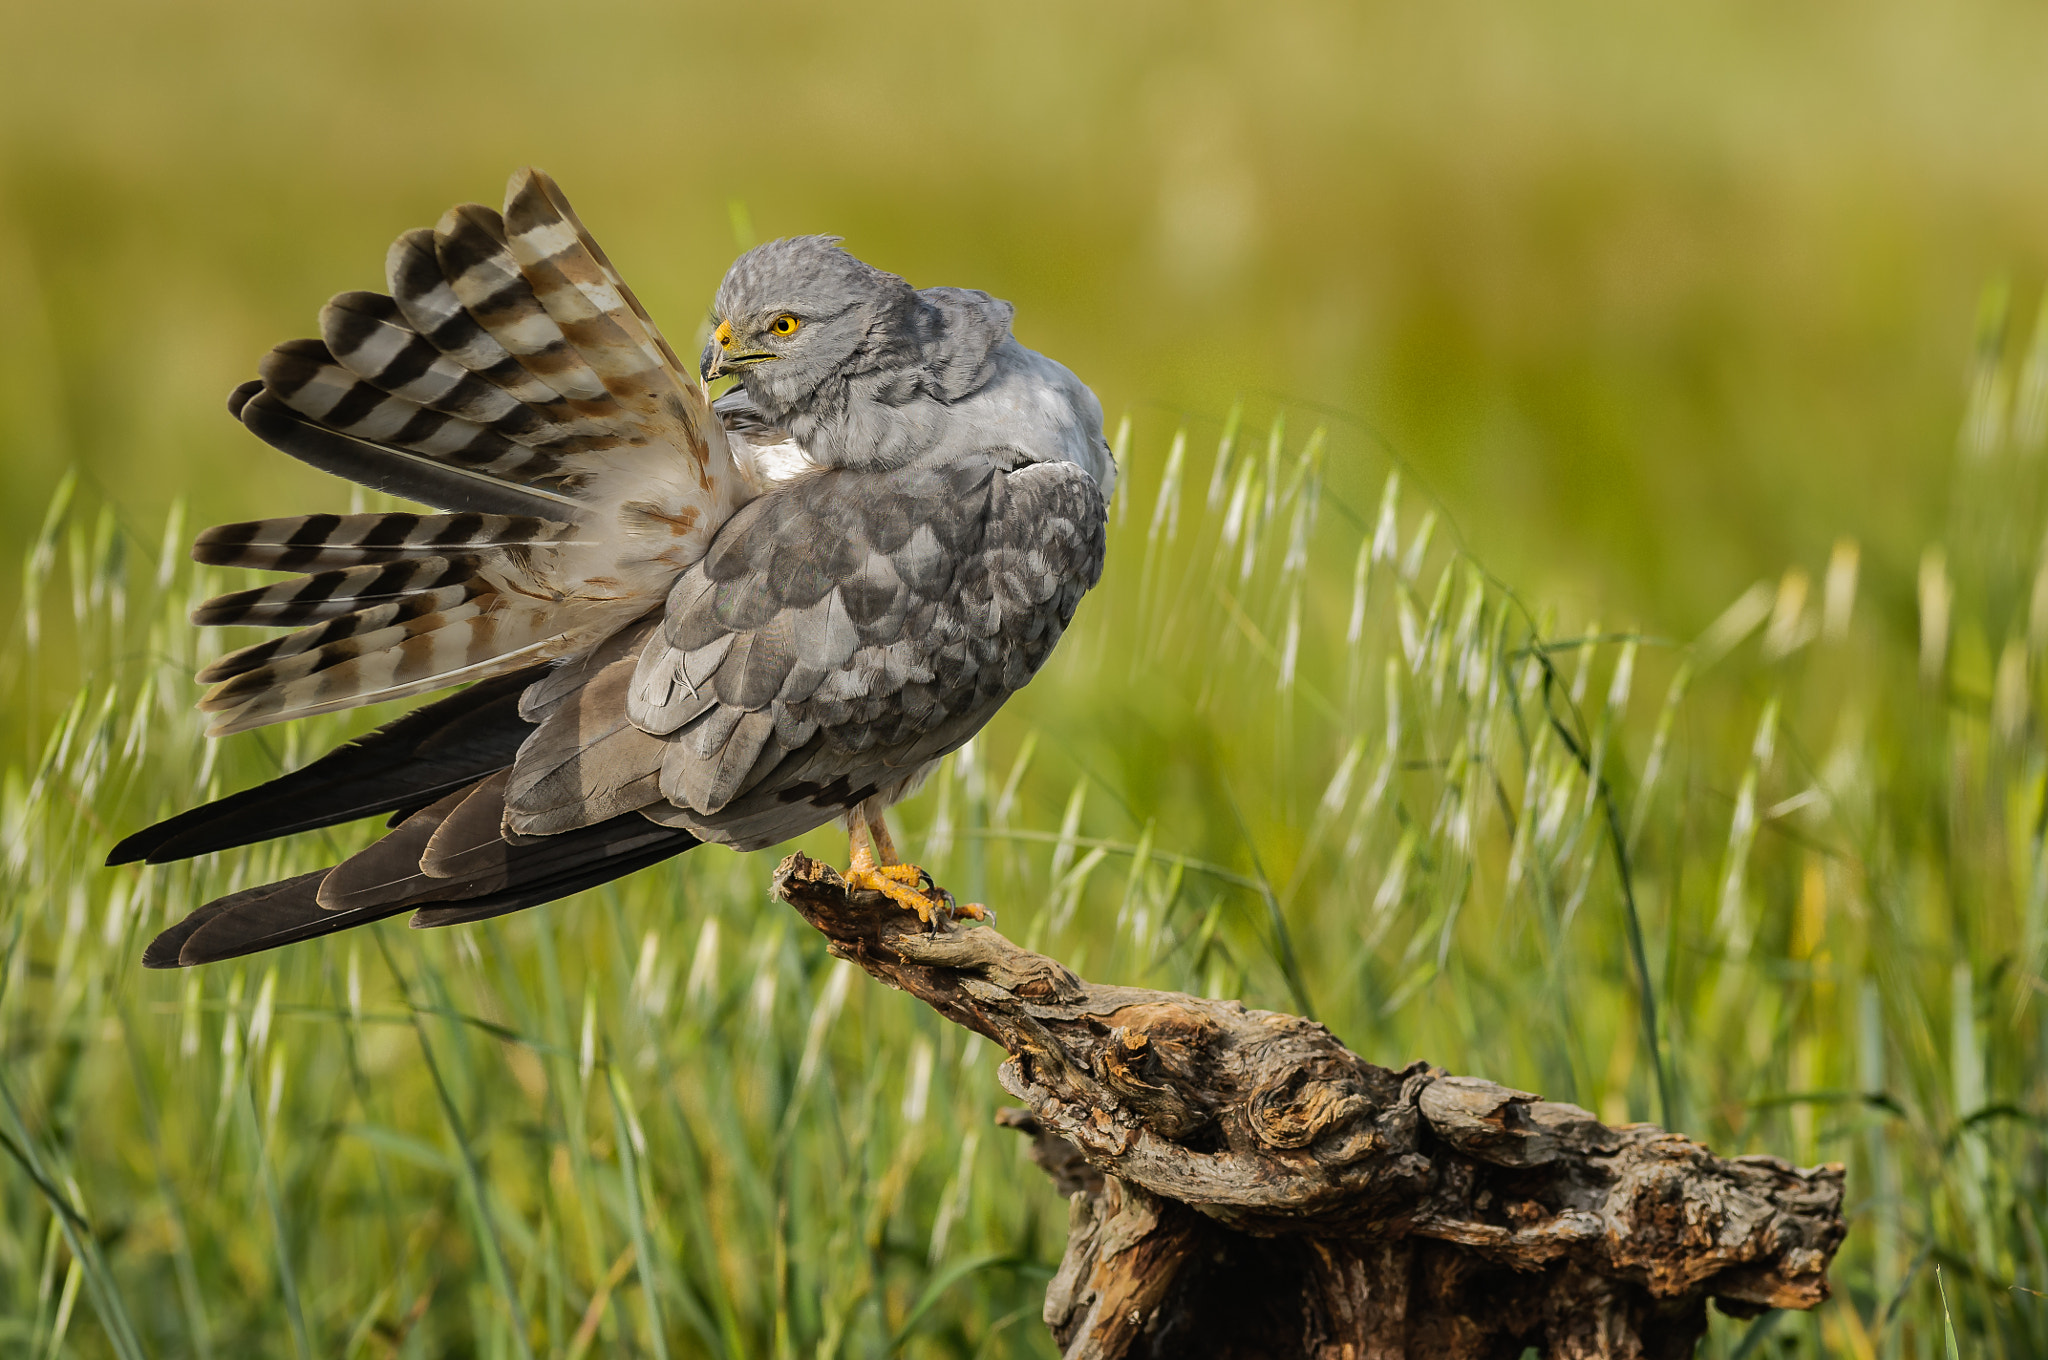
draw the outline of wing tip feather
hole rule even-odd
[[[237,385],[229,394],[227,400],[227,408],[231,416],[238,420],[242,419],[242,412],[252,398],[264,389],[265,384],[261,378],[254,378]]]

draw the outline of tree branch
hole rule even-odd
[[[1495,1357],[1536,1345],[1551,1357],[1686,1356],[1704,1330],[1706,1299],[1737,1316],[1816,1305],[1827,1296],[1826,1269],[1843,1236],[1841,1166],[1801,1170],[1773,1157],[1717,1158],[1698,1143],[1648,1124],[1608,1128],[1583,1109],[1417,1063],[1396,1072],[1359,1059],[1317,1023],[1232,1002],[1085,982],[1055,960],[1020,949],[991,928],[949,924],[930,932],[878,894],[850,893],[832,869],[795,854],[778,867],[773,890],[827,937],[831,951],[1007,1050],[998,1080],[1029,1108],[1003,1111],[999,1121],[1034,1137],[1034,1156],[1070,1198],[1070,1244],[1046,1298],[1046,1319],[1069,1358],[1099,1360],[1146,1356]]]

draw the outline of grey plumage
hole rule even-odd
[[[1066,368],[1020,345],[1009,333],[1013,307],[981,291],[952,288],[913,290],[905,281],[856,260],[832,237],[812,236],[769,242],[736,260],[718,291],[716,311],[730,327],[731,344],[708,344],[700,367],[706,373],[741,371],[753,418],[786,431],[818,465],[870,469],[900,466],[920,456],[948,457],[1001,446],[1017,448],[1029,461],[1070,461],[1090,474],[1106,499],[1114,489],[1115,467],[1102,431],[1101,405]],[[774,334],[774,321],[788,314],[801,323],[788,337]],[[720,353],[771,358],[735,364]]]
[[[475,920],[559,896],[709,841],[755,849],[904,796],[1042,666],[1102,567],[1106,503],[1115,475],[1095,398],[1070,372],[1010,336],[1011,306],[974,290],[913,288],[821,237],[800,237],[748,251],[717,290],[718,331],[701,364],[706,376],[737,372],[741,384],[709,410],[728,445],[698,455],[709,476],[728,466],[740,477],[701,505],[733,504],[721,520],[678,519],[706,547],[673,563],[659,604],[592,632],[542,620],[578,649],[429,707],[286,778],[130,837],[112,861],[169,859],[375,811],[396,811],[393,832],[335,868],[208,903],[152,945],[145,962],[168,967],[233,956],[413,909],[416,926]],[[631,488],[611,472],[621,528],[521,497],[578,495],[573,471],[609,450],[657,447],[635,373],[694,388],[552,183],[527,171],[502,217],[472,204],[392,248],[392,295],[342,294],[323,313],[322,339],[282,348],[256,401],[292,420],[293,453],[355,439],[365,480],[413,475],[391,459],[429,458],[418,485],[475,514],[274,519],[208,531],[196,551],[207,560],[313,574],[209,602],[201,620],[287,624],[302,631],[215,663],[233,698],[426,625],[489,614],[468,563],[495,563],[492,590],[516,590],[524,563],[571,550],[597,555],[635,524]]]
[[[711,840],[751,850],[794,835],[866,798],[915,782],[928,765],[967,740],[1042,664],[1101,565],[1101,495],[1081,469],[1064,462],[1034,463],[1010,450],[990,450],[877,472],[824,470],[741,509],[708,555],[676,583],[657,636],[642,650],[628,703],[636,727],[670,738],[660,791],[676,808],[663,819]],[[517,795],[508,802],[510,826],[523,831],[526,810]]]

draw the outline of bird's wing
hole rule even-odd
[[[419,927],[478,920],[552,900],[648,866],[708,839],[752,849],[805,831],[878,793],[889,794],[970,736],[1044,661],[1103,562],[1104,505],[1093,481],[1075,465],[977,457],[883,474],[819,473],[745,506],[676,586],[666,610],[627,624],[564,664],[478,685],[386,727],[283,779],[139,834],[116,851],[116,860],[166,860],[391,809],[404,817],[388,835],[339,865],[210,901],[156,938],[144,956],[149,967],[180,967],[234,957],[410,912]]]
[[[299,627],[298,633],[223,657],[205,672],[213,735],[423,692],[578,653],[658,604],[679,572],[700,557],[717,527],[750,492],[706,397],[548,177],[529,168],[512,177],[503,214],[472,203],[449,211],[435,228],[402,235],[387,257],[388,294],[342,293],[321,312],[321,337],[278,345],[229,403],[242,422],[275,447],[352,481],[457,513],[434,515],[311,516],[210,529],[195,551],[207,563],[313,572],[297,581],[222,597],[200,608],[197,622]]]
[[[659,626],[636,651],[592,658],[584,675],[552,677],[528,693],[527,714],[540,724],[520,752],[505,789],[506,826],[517,834],[562,833],[638,805],[644,815],[711,840],[753,848],[798,834],[878,792],[899,789],[933,761],[963,743],[1043,662],[1102,566],[1104,506],[1091,478],[1070,463],[1027,463],[999,450],[882,473],[829,470],[800,479],[743,507],[671,592]]]

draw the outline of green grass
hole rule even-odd
[[[1124,424],[1110,572],[1043,677],[903,814],[903,840],[948,883],[1003,910],[1005,930],[1092,975],[1312,1012],[1375,1061],[1429,1060],[1747,1151],[1848,1162],[1851,1235],[1820,1313],[1715,1328],[1715,1353],[1931,1354],[2048,1356],[2048,867],[2043,719],[2048,563],[2038,548],[2048,333],[2010,324],[1993,294],[1954,475],[1952,528],[1904,582],[1847,543],[1748,592],[1693,640],[1566,617],[1513,591],[1391,467],[1377,501],[1350,502],[1325,482],[1331,462],[1374,457],[1336,430],[1235,410],[1221,426]],[[206,896],[323,862],[369,834],[360,828],[154,870],[97,867],[119,830],[306,759],[364,718],[204,744],[188,708],[197,640],[182,614],[220,581],[182,562],[183,518],[139,541],[64,488],[29,550],[4,682],[31,723],[0,787],[7,892],[0,920],[0,1148],[0,1345],[25,1355],[1050,1355],[1036,1307],[1063,1240],[1064,1209],[1012,1136],[992,1127],[994,1051],[840,965],[764,888],[773,857],[706,850],[608,889],[482,927],[413,934],[397,922],[186,975],[138,969],[147,936]]]
[[[2048,269],[2048,10],[2019,1],[1485,7],[1289,1],[1255,10],[1054,0],[1032,7],[614,4],[577,16],[539,2],[17,6],[0,102],[0,603],[0,788],[0,1356],[155,1356],[1048,1355],[1037,1303],[1064,1234],[1064,1207],[991,1116],[996,1054],[845,971],[764,890],[773,857],[705,852],[602,893],[475,928],[411,934],[399,923],[184,977],[138,969],[148,935],[199,900],[346,852],[369,828],[149,872],[98,867],[120,833],[310,758],[372,715],[201,743],[188,603],[229,583],[182,556],[199,524],[344,506],[349,493],[236,432],[220,399],[338,288],[375,286],[382,244],[530,162],[548,167],[682,349],[739,239],[825,229],[916,282],[978,285],[1019,303],[1018,330],[1132,416],[1110,571],[1051,666],[903,815],[903,841],[1016,935],[1101,978],[1222,993],[1316,1014],[1376,1062],[1428,1059],[1628,1118],[1667,1120],[1721,1149],[1847,1161],[1853,1229],[1826,1309],[1715,1327],[1711,1353],[2048,1357],[2048,866],[2048,605],[2042,602],[2044,358],[2031,280]]]

